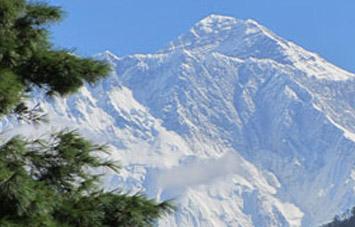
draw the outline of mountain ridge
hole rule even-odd
[[[50,100],[38,93],[32,102],[41,102],[41,107],[49,114],[58,129],[69,126],[79,128],[81,132],[96,141],[109,143],[113,151],[112,158],[122,161],[123,168],[120,175],[107,174],[105,184],[107,188],[122,187],[131,192],[141,191],[156,199],[176,199],[179,208],[175,214],[162,220],[160,226],[310,226],[321,224],[355,203],[355,180],[353,174],[355,163],[355,101],[355,76],[285,40],[283,46],[266,34],[255,32],[244,34],[249,26],[261,26],[250,20],[245,21],[214,15],[204,19],[176,40],[170,43],[171,47],[152,54],[141,54],[118,57],[107,51],[96,56],[109,62],[114,68],[110,76],[93,86],[87,85],[76,95],[62,99]],[[8,120],[0,126],[26,131],[27,126]],[[209,38],[198,40],[206,31]],[[178,46],[187,41],[189,46]],[[222,22],[221,30],[215,29]]]

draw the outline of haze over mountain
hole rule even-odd
[[[113,149],[112,157],[121,161],[123,169],[118,177],[107,172],[105,184],[107,188],[123,187],[132,192],[140,191],[158,200],[174,199],[178,207],[177,212],[161,221],[160,226],[314,226],[327,222],[335,215],[355,205],[355,75],[338,68],[320,57],[276,35],[253,20],[239,20],[231,17],[211,15],[201,21],[157,53],[117,56],[107,51],[96,56],[111,63],[115,69],[110,76],[93,86],[86,85],[79,94],[64,98],[50,99],[38,92],[32,103],[41,102],[42,108],[46,110],[57,127],[39,126],[51,130],[67,127],[77,128],[84,134],[101,143],[108,143]],[[30,126],[9,119],[2,122],[1,127],[9,130],[9,135],[20,129],[34,135]]]

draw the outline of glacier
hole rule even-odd
[[[73,96],[48,98],[39,91],[28,101],[33,104],[40,103],[41,108],[47,113],[52,124],[33,127],[10,118],[2,121],[0,126],[9,136],[20,132],[32,136],[40,136],[44,129],[50,131],[66,128],[76,128],[84,135],[99,143],[107,143],[112,151],[111,158],[120,161],[122,168],[119,175],[107,171],[103,184],[107,189],[119,187],[131,192],[141,192],[157,200],[173,200],[177,207],[177,211],[159,221],[158,226],[232,226],[251,227],[318,226],[328,221],[334,216],[355,205],[355,75],[328,62],[316,54],[280,37],[253,20],[240,20],[229,16],[210,15],[197,23],[188,31],[155,53],[117,56],[108,51],[95,56],[110,63],[114,69],[108,77],[93,86],[88,84]]]

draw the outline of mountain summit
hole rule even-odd
[[[157,53],[125,56],[119,58],[108,52],[98,55],[113,65],[114,70],[108,78],[93,86],[87,85],[79,94],[63,99],[50,100],[40,94],[32,102],[39,102],[59,128],[70,126],[79,128],[82,133],[101,143],[108,143],[114,151],[111,158],[121,160],[123,168],[119,176],[107,173],[105,185],[108,189],[124,185],[129,192],[141,191],[158,200],[175,199],[178,209],[176,213],[161,221],[159,226],[266,226],[316,226],[327,222],[330,218],[355,204],[355,76],[333,65],[317,55],[281,38],[252,20],[240,20],[230,17],[212,15],[205,18]],[[2,122],[1,127],[25,131],[28,127],[10,120]]]
[[[283,40],[253,20],[240,20],[230,17],[215,15],[210,15],[202,20],[192,27],[190,31],[182,35],[175,41],[169,45],[168,50],[181,49],[185,49],[206,54],[206,52],[211,52],[216,51],[231,56],[242,58],[254,57],[259,58],[270,58],[284,63],[288,61],[287,57],[284,52],[288,44]]]
[[[196,54],[201,54],[206,55],[207,53],[216,52],[227,55],[244,59],[252,57],[260,59],[270,59],[282,64],[291,64],[301,69],[306,69],[312,72],[313,75],[321,78],[334,79],[346,79],[354,76],[328,63],[317,55],[307,51],[293,43],[283,39],[255,21],[253,20],[241,20],[231,17],[216,15],[213,14],[203,19],[192,27],[190,31],[178,37],[178,39],[170,43],[167,49],[163,50],[163,52],[181,49],[192,51]],[[322,73],[325,71],[332,71],[334,75],[331,77]]]

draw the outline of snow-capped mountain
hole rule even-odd
[[[51,130],[65,127],[78,128],[84,134],[98,142],[111,144],[113,158],[121,161],[123,167],[119,176],[107,172],[106,187],[123,187],[131,192],[140,191],[157,200],[173,199],[178,207],[177,212],[160,221],[159,226],[255,226],[259,227],[284,226],[315,226],[327,222],[335,215],[355,205],[355,75],[332,65],[317,55],[279,37],[253,20],[240,20],[230,17],[211,15],[201,21],[157,53],[118,57],[108,51],[97,56],[111,63],[115,69],[110,76],[93,86],[86,85],[78,94],[64,99],[60,98],[48,99],[39,94],[32,102],[41,102],[42,107],[48,112],[52,122],[51,126],[43,126]],[[14,121],[3,121],[1,127],[10,129],[14,127],[23,132],[29,129],[26,125],[19,126]]]

